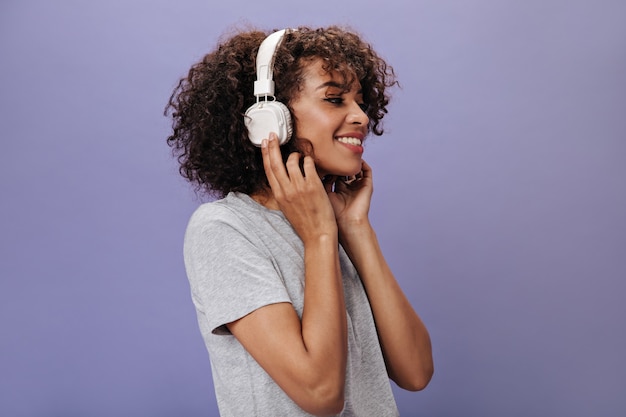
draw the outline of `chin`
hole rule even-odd
[[[350,177],[357,175],[361,172],[361,165],[358,166],[360,167],[353,169],[355,170],[347,170],[340,174],[338,174],[336,175]]]
[[[362,171],[358,170],[359,171],[350,171],[342,170],[340,171],[333,171],[327,175],[338,177],[351,177],[355,176]]]
[[[317,164],[318,173],[322,176],[326,176],[328,175],[340,177],[349,177],[357,175],[361,172],[362,164],[362,160],[357,161],[352,161],[348,164],[344,163],[340,165],[336,164],[329,165]]]

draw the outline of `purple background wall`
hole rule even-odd
[[[363,33],[395,67],[404,88],[397,90],[385,137],[370,141],[365,156],[375,169],[376,190],[372,216],[388,258],[416,308],[431,328],[437,372],[430,386],[420,394],[395,391],[403,417],[626,416],[626,79],[626,3],[622,1],[543,0],[393,1],[368,4],[357,0],[312,2],[163,0],[41,1],[3,0],[0,6],[0,330],[0,415],[15,417],[116,417],[216,416],[209,364],[195,321],[182,262],[181,240],[188,217],[199,202],[177,173],[164,142],[170,128],[161,111],[177,79],[235,23],[248,22],[268,29],[307,24],[347,23]]]

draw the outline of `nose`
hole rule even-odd
[[[352,124],[367,125],[369,122],[369,118],[362,108],[360,104],[354,101],[350,108],[350,112],[348,115],[348,123]]]

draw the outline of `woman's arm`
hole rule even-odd
[[[354,264],[365,287],[372,310],[389,375],[401,388],[413,391],[424,389],[432,377],[434,371],[430,338],[427,330],[407,299],[394,277],[383,256],[374,231],[368,223],[347,225],[342,233],[343,246]]]
[[[315,415],[330,415],[339,413],[343,407],[347,351],[347,325],[342,282],[338,256],[338,231],[332,207],[310,156],[304,159],[304,177],[300,171],[298,154],[291,155],[284,167],[277,142],[272,134],[270,141],[262,147],[264,162],[273,197],[304,243],[305,284],[303,313],[301,321],[290,303],[280,303],[263,307],[228,325],[229,329],[252,356],[285,392],[304,410]]]
[[[363,161],[362,173],[359,179],[349,184],[340,181],[336,181],[334,192],[327,186],[337,218],[340,240],[343,246],[358,272],[367,293],[374,317],[389,376],[402,388],[413,391],[423,389],[429,382],[434,371],[430,338],[426,328],[414,310],[397,282],[382,253],[375,233],[368,219],[369,205],[373,189],[371,168]]]

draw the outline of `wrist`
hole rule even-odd
[[[372,239],[376,239],[374,231],[368,219],[355,221],[343,222],[339,227],[339,239],[342,245],[346,249],[355,246],[359,246]]]
[[[367,232],[372,229],[370,222],[368,217],[361,217],[357,218],[354,218],[338,220],[337,225],[341,234],[351,234]]]
[[[335,245],[338,240],[338,231],[336,226],[333,228],[329,228],[326,230],[316,230],[315,233],[308,234],[307,236],[302,237],[303,244],[306,246],[316,246]]]

